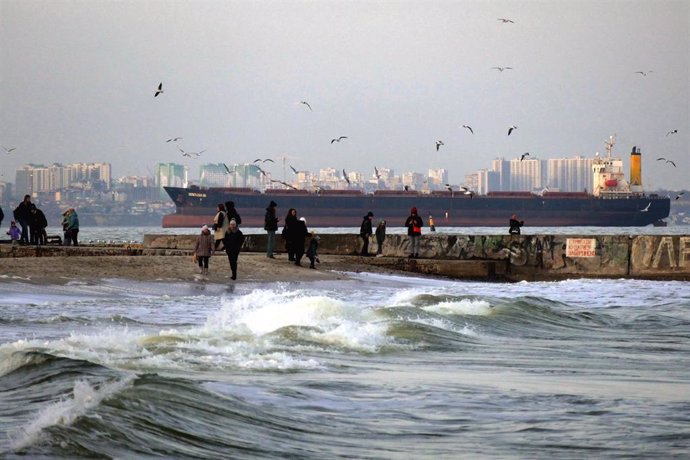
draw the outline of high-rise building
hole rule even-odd
[[[155,167],[155,178],[154,176],[155,184],[162,190],[163,186],[186,187],[188,184],[188,171],[186,166],[173,163],[158,163]]]
[[[577,156],[573,158],[566,158],[550,159],[546,160],[547,164],[547,170],[546,185],[549,189],[567,192],[581,192],[586,190],[591,192],[592,182],[592,166],[595,158],[584,158]]]
[[[491,166],[491,170],[497,172],[498,176],[498,189],[488,191],[510,191],[510,162],[505,160],[504,158],[498,158],[493,160]]]
[[[510,161],[510,191],[530,191],[543,189],[545,182],[545,176],[546,168],[543,160],[535,159],[522,159],[517,158]]]
[[[492,191],[500,191],[500,172],[486,169],[484,169],[477,172],[477,186],[476,191],[478,194],[485,195]]]

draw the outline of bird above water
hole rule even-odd
[[[435,144],[436,146],[436,150],[439,151],[440,147],[440,146],[445,145],[442,140],[437,140]]]
[[[341,136],[338,138],[333,138],[330,143],[333,144],[335,142],[341,142],[342,139],[346,139],[349,137],[345,136]]]
[[[514,125],[510,126],[509,126],[507,135],[510,136],[513,130],[516,130],[518,127]]]
[[[474,134],[472,127],[468,125],[462,125],[462,128],[466,128],[467,129],[473,134]]]
[[[491,69],[495,69],[501,71],[499,72],[503,72],[505,70],[511,70],[514,68],[506,66],[505,67],[496,66],[491,68]]]
[[[306,105],[309,109],[310,111],[314,111],[313,110],[310,104],[306,101],[300,101],[301,104]]]
[[[667,132],[666,136],[670,135],[671,134],[675,134],[679,131],[676,129],[672,130],[671,130]]]
[[[162,88],[162,82],[160,82],[158,86],[157,90],[154,95],[154,97],[156,97],[164,92]]]
[[[496,20],[500,21],[505,24],[506,23],[514,23],[514,21],[507,18],[499,18]]]
[[[530,155],[529,152],[525,152],[527,153],[522,154],[520,158],[520,161],[523,161],[525,157]]]

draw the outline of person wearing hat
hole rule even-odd
[[[242,232],[238,227],[236,222],[233,218],[228,224],[228,229],[223,240],[226,253],[228,257],[231,270],[231,280],[237,280],[238,257],[244,241],[244,236]]]
[[[373,234],[372,221],[374,215],[370,210],[364,217],[360,229],[360,236],[363,240],[363,244],[360,255],[367,257],[369,256],[369,252],[368,248],[369,244],[369,237]]]
[[[264,229],[267,231],[267,254],[266,254],[268,258],[275,258],[273,252],[275,248],[275,237],[278,226],[279,219],[276,217],[276,213],[277,203],[274,201],[270,201],[269,205],[266,209]]]
[[[306,254],[310,262],[310,269],[315,269],[314,263],[316,262],[320,263],[317,252],[318,248],[318,243],[320,239],[320,236],[316,234],[316,230],[311,232],[312,237]]]
[[[382,256],[382,250],[383,246],[386,236],[386,220],[380,220],[375,231],[375,235],[377,244],[377,251],[376,253],[377,257]]]
[[[196,241],[194,251],[194,255],[199,267],[199,272],[204,275],[209,275],[209,261],[214,252],[215,246],[214,237],[206,224],[201,227],[201,232]]]
[[[408,228],[408,235],[410,238],[410,258],[418,258],[421,234],[421,229],[423,225],[423,221],[418,214],[416,207],[412,207],[410,216],[406,220],[404,226]]]

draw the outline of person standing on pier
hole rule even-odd
[[[71,245],[75,246],[79,246],[78,240],[79,226],[79,221],[78,216],[74,208],[69,208],[65,214],[65,219],[63,219],[64,224],[63,225],[65,237],[65,241],[64,244],[68,246]]]
[[[375,235],[377,244],[377,251],[376,253],[377,257],[382,256],[382,250],[383,246],[386,236],[386,220],[380,220],[375,231]]]
[[[273,252],[275,248],[275,235],[278,228],[278,222],[279,220],[276,216],[276,211],[277,203],[274,201],[270,201],[269,205],[266,209],[264,229],[267,231],[267,258],[275,258]]]
[[[217,212],[213,220],[213,227],[215,244],[214,249],[218,250],[220,244],[223,240],[227,229],[229,220],[226,213],[224,204],[220,203],[217,206]]]
[[[372,227],[372,220],[374,215],[370,210],[364,217],[360,229],[360,236],[363,240],[363,244],[360,255],[367,257],[369,256],[369,252],[368,248],[369,244],[369,237],[373,234]]]
[[[15,208],[14,213],[14,217],[16,222],[20,225],[21,229],[21,233],[20,244],[29,244],[29,222],[31,218],[31,196],[27,194],[24,197],[23,201]]]
[[[306,220],[304,217],[300,217],[295,223],[293,231],[291,232],[292,240],[292,247],[294,252],[295,264],[297,266],[301,266],[301,260],[305,252],[305,248],[306,238],[309,234],[307,227]]]
[[[418,258],[419,252],[421,233],[421,229],[423,226],[423,219],[418,215],[418,211],[416,207],[412,207],[410,216],[406,220],[404,225],[408,230],[408,235],[410,238],[410,258]]]
[[[285,218],[284,223],[284,227],[282,231],[282,236],[286,243],[286,250],[288,254],[288,260],[295,262],[294,236],[297,225],[298,218],[297,217],[297,212],[295,208],[290,208]]]
[[[225,251],[228,257],[231,270],[231,279],[236,281],[237,275],[238,257],[244,241],[244,235],[238,227],[236,222],[233,218],[229,223],[224,239],[224,245]]]
[[[203,275],[209,275],[209,260],[214,252],[214,236],[210,234],[210,230],[207,225],[203,225],[201,229],[201,233],[197,238],[195,245],[194,253],[196,257],[199,268],[199,272]]]
[[[512,235],[519,235],[521,234],[521,230],[520,228],[524,225],[524,221],[522,220],[518,220],[516,214],[512,214],[512,215],[509,222],[509,234]]]

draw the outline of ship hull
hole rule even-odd
[[[511,215],[515,214],[529,226],[557,227],[563,226],[646,226],[669,216],[671,199],[655,196],[638,196],[623,198],[567,197],[527,195],[511,196],[475,196],[471,198],[466,195],[442,196],[410,192],[386,195],[368,194],[322,194],[302,192],[278,192],[236,191],[232,189],[192,189],[164,187],[176,206],[176,212],[163,217],[162,227],[197,227],[212,222],[217,203],[233,201],[242,218],[242,226],[263,227],[265,210],[271,200],[278,204],[278,216],[282,221],[289,208],[296,208],[299,216],[306,217],[309,227],[358,227],[367,212],[372,211],[376,220],[385,219],[389,226],[402,226],[412,207],[417,207],[419,215],[426,219],[433,215],[435,226],[470,227],[480,226],[505,227]]]

